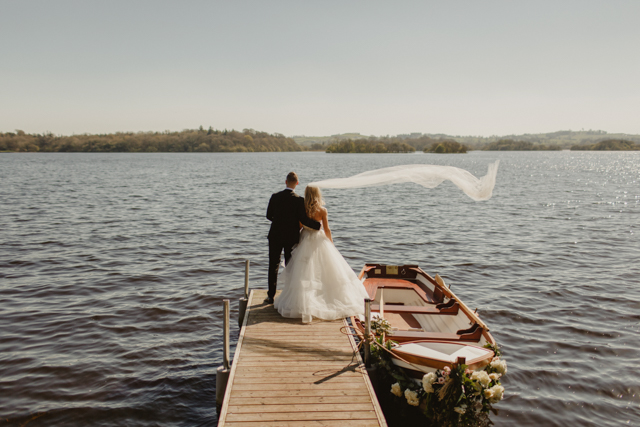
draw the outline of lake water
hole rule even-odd
[[[397,264],[414,263],[432,275],[439,273],[465,303],[478,310],[502,348],[509,367],[499,416],[491,417],[497,426],[615,426],[640,424],[640,152],[472,152],[465,155],[405,154],[246,153],[158,154],[0,154],[0,425],[59,426],[89,425],[170,426],[214,426],[217,421],[215,406],[215,370],[221,363],[222,299],[232,299],[232,336],[236,337],[237,300],[243,295],[244,259],[251,259],[251,287],[266,288],[268,222],[264,215],[270,194],[281,189],[288,171],[297,170],[303,187],[310,181],[346,176],[381,167],[419,163],[457,166],[481,177],[494,160],[501,160],[492,200],[475,203],[449,182],[431,190],[412,184],[324,192],[335,244],[357,273],[365,262]]]

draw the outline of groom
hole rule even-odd
[[[266,217],[272,222],[268,236],[269,246],[268,295],[264,302],[268,304],[273,304],[277,285],[277,276],[283,248],[284,249],[285,265],[289,262],[293,246],[299,242],[301,223],[316,230],[320,230],[320,223],[308,217],[305,210],[304,198],[297,195],[294,191],[299,182],[296,172],[290,172],[287,176],[285,189],[272,195],[268,205]]]

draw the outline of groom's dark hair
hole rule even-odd
[[[290,183],[294,184],[298,182],[298,177],[296,173],[294,172],[290,172],[287,176],[286,181],[288,182],[286,183]]]

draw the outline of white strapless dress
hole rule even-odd
[[[293,250],[291,259],[278,278],[278,284],[282,289],[281,294],[275,298],[274,306],[283,317],[294,318],[301,318],[304,323],[311,322],[313,317],[325,320],[333,320],[355,315],[364,316],[364,299],[369,297],[362,283],[331,241],[326,236],[323,230],[316,231],[305,227],[301,234],[299,243]]]

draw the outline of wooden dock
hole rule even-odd
[[[265,305],[266,290],[253,290],[249,297],[247,311],[241,330],[219,419],[218,426],[387,426],[386,422],[359,354],[352,337],[341,333],[340,328],[347,325],[346,321],[315,321],[310,324],[304,324],[298,319],[285,319],[270,305]]]

